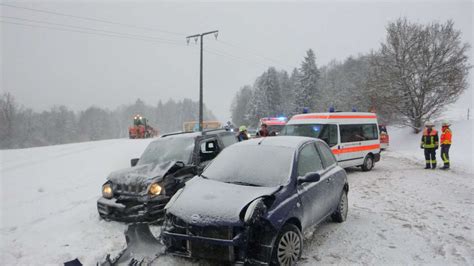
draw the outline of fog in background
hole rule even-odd
[[[225,121],[230,119],[230,105],[235,92],[242,86],[253,83],[256,77],[271,66],[291,72],[292,68],[299,67],[307,49],[311,48],[315,51],[318,66],[325,65],[334,59],[343,60],[351,55],[356,55],[378,49],[385,38],[387,23],[403,16],[414,22],[426,23],[451,19],[455,22],[455,27],[463,32],[463,41],[473,44],[472,18],[474,11],[472,2],[441,1],[421,2],[302,2],[298,3],[278,2],[226,2],[222,3],[162,2],[68,1],[49,2],[2,1],[1,3],[99,19],[155,29],[149,30],[49,14],[1,6],[1,21],[39,25],[64,29],[64,31],[13,24],[0,23],[1,37],[1,90],[11,93],[20,104],[41,111],[60,104],[77,111],[93,105],[112,109],[122,104],[133,104],[138,97],[150,105],[155,105],[161,100],[190,98],[198,100],[199,76],[199,46],[192,40],[188,46],[184,36],[219,29],[218,41],[211,35],[205,37],[204,72],[204,102],[219,120]],[[6,18],[11,17],[129,34],[135,37],[125,38],[105,36],[105,32],[96,31],[97,35],[74,32],[68,28]],[[471,87],[451,110],[464,110],[472,106],[472,74],[471,70]],[[154,41],[134,39],[137,35],[154,38]]]

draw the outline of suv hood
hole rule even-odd
[[[234,225],[238,225],[242,223],[239,216],[243,208],[256,199],[260,197],[270,195],[277,191],[281,187],[256,187],[225,183],[207,179],[197,176],[186,183],[184,190],[167,210],[167,212],[190,224],[205,226]]]
[[[113,172],[108,176],[108,180],[115,184],[132,185],[146,185],[152,181],[161,181],[166,174],[176,165],[176,161],[171,161],[166,163],[158,164],[152,164],[137,165],[137,166],[124,169]]]

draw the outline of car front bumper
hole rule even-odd
[[[164,208],[170,198],[166,196],[159,196],[146,201],[140,201],[132,199],[128,199],[124,200],[115,198],[109,199],[102,197],[98,199],[97,204],[98,211],[100,216],[105,219],[126,222],[159,222],[163,220],[165,211]]]
[[[264,241],[265,236],[257,236],[269,230],[260,230],[264,227],[259,228],[252,226],[234,227],[230,226],[208,227],[200,227],[189,224],[183,224],[179,225],[173,224],[167,219],[164,224],[161,236],[167,247],[167,253],[182,257],[204,259],[219,261],[223,263],[261,265],[268,265],[272,250],[273,237]]]

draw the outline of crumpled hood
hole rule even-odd
[[[277,191],[280,187],[255,187],[232,184],[215,181],[197,176],[186,183],[183,191],[172,205],[168,208],[167,212],[174,215],[188,223],[198,225],[237,225],[242,223],[239,217],[240,212],[244,207],[255,199],[263,196],[270,195]]]
[[[150,183],[152,180],[157,181],[161,181],[170,169],[175,165],[176,161],[165,162],[167,163],[157,164],[155,163],[140,165],[112,172],[107,179],[114,184],[133,185],[141,184],[141,185]]]

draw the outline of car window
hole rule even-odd
[[[227,147],[238,142],[236,136],[233,134],[224,134],[220,136],[223,144],[226,148]]]
[[[324,143],[318,142],[317,145],[321,155],[321,158],[323,162],[325,168],[327,168],[335,164],[336,164],[336,160],[332,152]]]
[[[317,152],[315,146],[311,144],[309,144],[304,147],[300,152],[298,158],[298,175],[300,176],[304,176],[308,173],[313,172],[317,172],[323,169],[322,163],[318,153]]]

